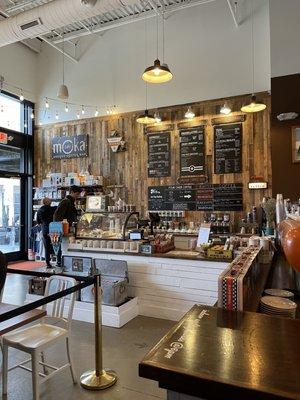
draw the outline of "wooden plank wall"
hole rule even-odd
[[[147,138],[143,127],[135,121],[139,112],[135,112],[118,115],[85,119],[37,127],[35,137],[35,186],[40,185],[47,172],[78,172],[89,169],[93,174],[107,177],[110,185],[124,185],[124,189],[119,189],[121,195],[129,204],[136,204],[138,210],[144,214],[147,210],[147,192],[148,186],[177,184],[180,170],[179,153],[179,124],[186,122],[183,117],[188,106],[183,105],[164,108],[158,110],[164,121],[162,127],[171,127],[172,156],[171,177],[147,179]],[[243,123],[243,172],[238,174],[231,174],[217,175],[213,173],[213,127],[211,123],[212,118],[222,117],[219,113],[219,109],[225,99],[194,103],[192,107],[197,117],[189,125],[197,125],[202,120],[208,120],[205,127],[206,153],[206,173],[210,183],[223,183],[242,182],[244,186],[244,213],[253,205],[260,203],[263,196],[270,196],[272,192],[271,184],[272,180],[270,138],[270,99],[268,93],[261,93],[258,97],[269,105],[264,112],[248,115]],[[88,158],[64,160],[51,160],[51,140],[54,136],[79,134],[88,133],[90,149]],[[128,151],[117,153],[112,153],[106,139],[114,129],[123,133]],[[247,185],[252,176],[262,176],[269,185],[268,190],[248,190]],[[241,115],[240,109],[241,105],[249,101],[249,96],[238,96],[227,99],[233,110],[238,110],[232,115]],[[199,212],[189,212],[188,219],[198,220],[201,216]],[[230,117],[223,117],[224,121],[230,122]]]

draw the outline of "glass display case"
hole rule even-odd
[[[101,212],[86,212],[80,217],[76,227],[76,239],[90,239],[113,240],[121,240],[123,241],[128,240],[130,231],[137,229],[138,226],[139,212],[134,212],[129,213],[125,212],[110,212],[105,211]]]

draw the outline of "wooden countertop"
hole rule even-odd
[[[286,318],[282,318],[247,312],[230,312],[212,307],[195,305],[146,356],[139,365],[139,376],[158,381],[160,387],[177,392],[210,400],[275,400],[300,399],[300,321]]]
[[[84,249],[68,248],[69,253],[73,252],[88,253],[109,254],[130,256],[145,257],[166,258],[182,260],[192,260],[212,262],[221,262],[229,264],[232,260],[226,259],[212,259],[204,258],[199,255],[198,256],[194,255],[194,251],[183,250],[181,251],[182,255],[174,254],[174,252],[178,252],[178,250],[173,250],[169,252],[165,253],[144,254],[140,253],[128,252],[108,251],[95,248]]]

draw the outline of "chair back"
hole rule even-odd
[[[72,293],[56,300],[51,303],[52,309],[48,316],[57,321],[61,321],[65,323],[68,330],[69,330],[71,326],[72,318],[77,292]],[[76,280],[73,278],[55,275],[50,277],[47,281],[45,291],[45,297],[51,294],[57,293],[67,289],[76,285]],[[47,307],[47,304],[42,307],[45,311]]]
[[[0,301],[2,301],[3,293],[6,279],[7,271],[7,260],[5,255],[0,251]]]

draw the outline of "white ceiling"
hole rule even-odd
[[[76,61],[76,52],[72,47],[76,45],[81,37],[107,31],[108,30],[146,18],[152,18],[163,14],[166,19],[173,13],[183,9],[216,1],[223,1],[227,3],[232,15],[234,24],[238,27],[238,11],[237,7],[246,0],[137,0],[136,4],[116,9],[114,11],[106,13],[59,28],[38,38],[43,40],[56,49],[61,52],[61,43],[64,39],[71,47],[65,50],[67,56],[74,61]],[[0,0],[0,12],[2,16],[8,18],[22,12],[56,0]],[[23,44],[29,44],[28,41]]]

